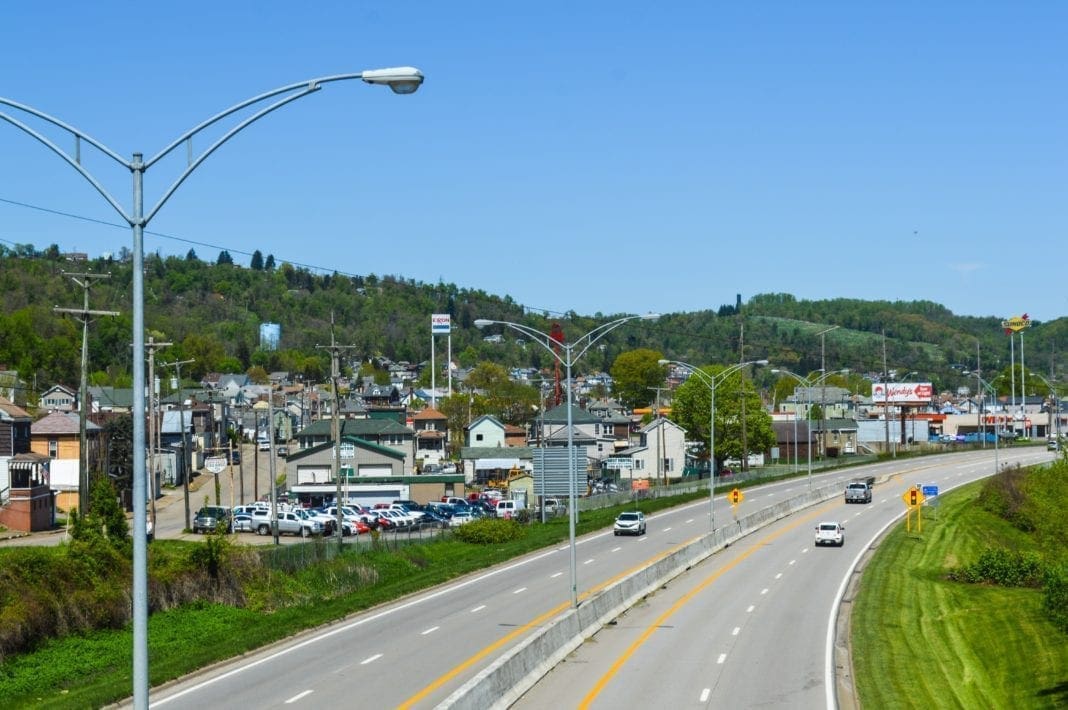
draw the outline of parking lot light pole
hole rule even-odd
[[[628,316],[605,323],[583,335],[573,342],[568,342],[530,327],[514,322],[483,319],[475,320],[475,326],[481,329],[493,325],[499,325],[511,328],[531,338],[545,349],[566,368],[567,388],[567,436],[569,492],[568,511],[569,515],[570,585],[571,607],[578,608],[576,551],[575,534],[577,514],[576,495],[576,476],[574,448],[571,375],[572,365],[588,351],[590,347],[609,332],[628,322],[635,320],[655,320],[659,318],[659,313]],[[563,352],[563,356],[555,349],[560,348]]]
[[[715,492],[715,478],[716,470],[714,448],[715,450],[715,390],[724,378],[750,365],[768,365],[768,360],[753,360],[735,364],[716,374],[712,375],[691,364],[679,361],[662,359],[658,361],[660,365],[674,365],[687,369],[692,375],[696,375],[700,381],[710,389],[710,440],[709,444],[710,482],[710,493],[709,497],[710,513],[710,534],[715,532],[715,508],[714,504]]]
[[[133,501],[146,501],[145,378],[143,232],[150,221],[195,169],[220,147],[245,128],[285,105],[319,91],[325,84],[349,80],[360,80],[370,84],[389,86],[394,93],[407,94],[415,92],[423,82],[423,74],[413,67],[398,67],[321,77],[277,88],[246,100],[209,118],[180,136],[149,161],[143,161],[143,153],[135,152],[129,161],[84,132],[33,107],[0,96],[0,104],[40,119],[73,136],[75,141],[74,156],[70,155],[41,133],[10,114],[0,111],[0,119],[18,128],[45,146],[85,178],[131,227],[133,240],[132,261],[132,330],[133,352],[132,373],[133,407]],[[147,550],[145,505],[140,505],[138,514],[133,516],[133,675],[133,705],[136,710],[148,710],[147,593]],[[148,169],[183,144],[191,145],[194,136],[232,114],[276,97],[280,97],[241,121],[194,158],[148,212],[144,213],[143,177]],[[120,204],[82,164],[81,143],[89,144],[132,173],[132,207],[129,214]]]

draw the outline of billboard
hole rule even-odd
[[[1010,335],[1021,331],[1031,326],[1031,322],[1028,314],[1026,312],[1021,316],[1015,316],[1002,321],[1001,325],[1006,334]]]
[[[432,314],[431,319],[431,326],[432,334],[449,334],[451,331],[451,316],[448,314]]]
[[[931,383],[873,383],[872,388],[872,402],[878,404],[930,404],[933,392],[933,387]]]

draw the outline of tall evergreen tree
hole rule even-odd
[[[254,252],[251,258],[250,267],[253,270],[258,271],[262,271],[264,268],[263,257],[261,252],[257,249]]]
[[[228,264],[232,265],[234,262],[232,257],[227,250],[222,250],[219,255],[216,264],[219,265]]]

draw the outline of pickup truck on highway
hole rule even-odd
[[[872,500],[872,491],[875,481],[875,477],[865,477],[852,480],[846,485],[845,492],[845,503],[870,503]]]

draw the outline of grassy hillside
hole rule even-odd
[[[997,481],[974,484],[940,498],[937,507],[926,509],[922,533],[906,533],[903,522],[888,536],[865,571],[853,610],[852,629],[854,676],[863,708],[1047,708],[1068,706],[1068,626],[1059,626],[1047,603],[1041,580],[1027,582],[1024,586],[1009,586],[988,581],[971,583],[952,579],[982,559],[985,551],[1002,550],[1040,558],[1044,567],[1062,569],[1068,557],[1062,534],[1056,533],[1068,515],[1068,464],[1062,461],[1054,470],[1027,484],[1021,471],[1010,474],[1019,478],[1008,486],[1019,506],[990,505],[992,497],[1001,499]],[[1004,517],[1009,508],[1023,511],[1028,523]],[[1061,599],[1061,614],[1067,612]]]
[[[300,374],[313,381],[323,381],[329,370],[326,351],[315,346],[330,342],[332,323],[336,342],[357,347],[351,353],[357,361],[376,355],[417,363],[429,361],[429,315],[451,314],[453,357],[466,367],[486,360],[509,366],[549,367],[553,358],[544,349],[516,343],[515,333],[505,332],[503,344],[486,343],[473,323],[476,318],[517,321],[546,332],[558,321],[572,339],[614,316],[530,313],[510,298],[442,283],[425,284],[395,276],[320,274],[287,263],[257,262],[258,268],[202,261],[192,251],[185,257],[145,255],[145,325],[152,337],[176,344],[159,355],[165,360],[196,359],[186,371],[193,380],[210,371],[245,371],[253,365]],[[801,374],[817,370],[824,358],[829,369],[849,368],[858,373],[882,373],[884,342],[888,369],[916,373],[942,390],[975,383],[960,372],[974,367],[977,342],[982,346],[984,373],[1009,366],[1009,345],[996,318],[961,317],[931,302],[886,302],[839,299],[804,302],[786,294],[758,294],[743,305],[664,315],[658,322],[625,327],[610,334],[577,363],[577,373],[608,370],[619,353],[641,347],[696,364],[736,362],[741,358],[764,358]],[[99,258],[86,262],[68,263],[54,246],[40,253],[25,244],[12,249],[0,245],[0,287],[6,295],[0,317],[0,366],[16,371],[39,391],[54,383],[77,385],[81,327],[73,318],[52,313],[53,305],[80,307],[84,295],[63,270],[111,275],[94,283],[89,304],[92,309],[119,311],[119,317],[98,317],[90,327],[89,356],[93,384],[129,385],[132,275],[129,260]],[[1028,333],[1028,362],[1049,378],[1050,357],[1056,355],[1055,380],[1065,381],[1064,347],[1054,352],[1054,344],[1068,338],[1068,317],[1035,326]],[[259,325],[266,321],[280,324],[281,349],[267,353],[259,348]],[[832,325],[840,326],[821,339],[816,334]],[[1036,379],[1032,391],[1043,390]]]

